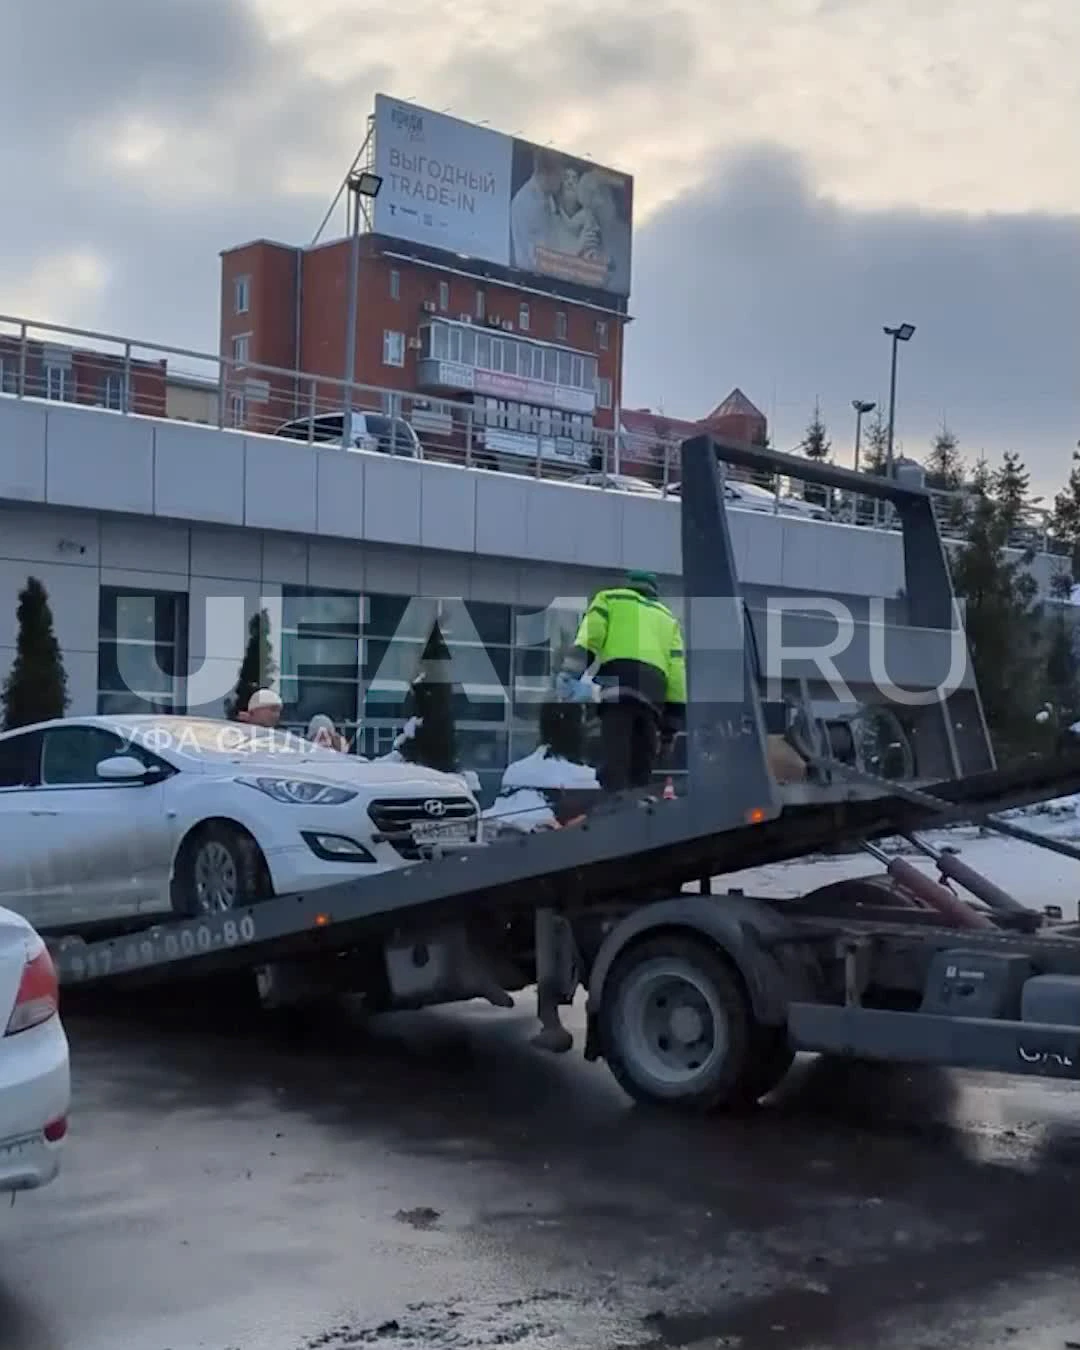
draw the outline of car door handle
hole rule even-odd
[[[35,809],[30,812],[31,816],[54,817],[59,815],[59,812],[55,810],[39,809]]]

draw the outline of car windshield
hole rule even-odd
[[[368,433],[382,440],[389,442],[393,439],[404,445],[410,443],[411,437],[409,424],[401,419],[394,419],[376,414],[366,413],[364,417],[365,426]]]
[[[132,729],[132,738],[149,748],[200,757],[218,755],[232,758],[247,755],[294,755],[309,758],[340,759],[339,752],[316,745],[294,732],[220,720],[189,718],[164,718]]]

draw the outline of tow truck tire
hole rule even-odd
[[[191,918],[245,907],[269,897],[271,891],[265,859],[254,838],[244,830],[226,821],[210,821],[193,830],[184,841],[176,861],[172,886],[172,907],[178,916]]]
[[[792,1062],[785,1029],[761,1026],[755,1019],[740,977],[728,959],[713,945],[695,937],[663,936],[644,940],[629,947],[616,960],[606,980],[598,1016],[599,1043],[608,1067],[625,1092],[639,1103],[703,1112],[746,1109],[777,1086]]]

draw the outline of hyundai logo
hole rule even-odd
[[[442,817],[446,812],[446,805],[444,801],[437,799],[428,799],[423,804],[423,809],[428,816],[435,817]]]

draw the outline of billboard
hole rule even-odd
[[[630,289],[633,177],[384,95],[376,95],[374,172],[384,180],[373,207],[375,232],[510,268],[541,278],[571,282],[626,298]]]

